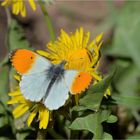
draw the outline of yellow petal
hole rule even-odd
[[[30,126],[38,111],[38,108],[37,108],[32,111],[34,112],[31,112],[29,116],[27,121],[27,125]]]
[[[71,43],[71,41],[69,36],[62,28],[61,30],[61,34],[59,40],[60,41],[64,41],[62,42],[66,45],[70,43]]]
[[[37,50],[37,53],[45,57],[49,57],[47,56],[51,55],[46,52],[41,50]]]
[[[48,112],[47,108],[43,107],[43,108],[39,110],[39,121],[40,119],[39,128],[41,129],[44,128],[42,129],[46,129],[48,125],[49,119],[49,110]]]
[[[96,41],[97,44],[101,39],[103,35],[103,32],[101,33],[97,36],[96,37],[95,39]]]
[[[13,2],[12,12],[13,14],[18,15],[18,14],[20,11],[20,7],[19,6],[20,2],[19,1],[14,3]]]
[[[109,96],[111,95],[111,91],[110,87],[108,88],[107,89],[104,96],[110,95]]]
[[[84,28],[80,27],[79,38],[80,45],[82,45],[83,37],[83,32],[84,34],[83,30],[83,29]]]
[[[94,78],[98,81],[102,80],[101,76],[97,74],[94,72],[91,73],[93,77]]]
[[[11,96],[16,96],[21,95],[20,91],[18,89],[17,91],[11,92],[7,95]]]
[[[98,49],[100,49],[103,43],[104,42],[100,42],[98,46]]]
[[[1,6],[8,6],[13,2],[10,0],[4,0],[1,4]]]
[[[29,0],[29,3],[31,7],[35,12],[36,8],[35,0]]]
[[[23,96],[19,95],[21,96],[16,96],[12,98],[12,99],[7,102],[9,104],[24,103],[25,103],[26,100]]]
[[[99,45],[97,45],[100,41],[103,35],[103,32],[101,33],[98,36],[96,36],[96,38],[88,45],[88,47],[87,47],[89,50],[94,49],[94,51],[96,51],[96,52],[99,51],[100,48],[102,44],[102,42]],[[95,49],[97,49],[95,50]],[[98,50],[96,51],[96,50]]]
[[[14,78],[18,81],[22,80],[21,79],[21,76],[17,75],[14,75]]]
[[[92,50],[91,51],[96,48],[97,48],[97,46],[95,40],[91,40],[93,41],[87,46],[88,50]]]
[[[26,105],[28,104],[21,104],[17,106],[13,111],[13,115],[16,119],[17,118],[21,116],[26,112],[29,110],[29,106]]]
[[[25,4],[22,2],[20,6],[22,6],[20,8],[20,12],[23,17],[27,16],[26,15],[26,11]]]

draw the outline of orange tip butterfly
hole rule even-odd
[[[40,101],[50,110],[55,110],[64,105],[69,96],[68,91],[72,94],[76,94],[80,93],[84,91],[90,86],[93,79],[91,75],[88,73],[75,70],[66,70],[65,71],[64,66],[67,62],[66,61],[62,61],[61,63],[56,65],[52,64],[49,60],[43,57],[32,51],[24,49],[18,49],[11,53],[11,57],[10,59],[13,66],[17,72],[21,75],[20,88],[21,92],[25,98],[31,101],[37,102]]]

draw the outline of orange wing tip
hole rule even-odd
[[[35,53],[29,50],[23,49],[19,49],[15,50],[11,52],[9,58],[10,56],[10,60],[12,64],[12,65],[15,69],[20,75],[28,73],[28,71],[32,68],[32,64],[33,65],[35,61],[36,55]]]
[[[78,94],[82,94],[82,93],[87,91],[91,86],[93,84],[93,80],[92,79],[88,86],[80,91],[72,91],[71,95],[72,94],[74,95]]]
[[[93,77],[88,73],[84,72],[80,72],[76,77],[73,83],[72,82],[71,90],[71,94],[76,95],[76,94],[80,94],[84,92],[88,89],[89,89],[93,82]]]
[[[89,89],[92,84],[92,81],[88,86],[80,91],[72,91],[72,93],[70,94],[74,95],[81,94],[85,92]]]

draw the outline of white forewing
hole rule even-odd
[[[51,88],[49,93],[47,97],[45,98],[44,105],[50,110],[55,110],[62,106],[63,105],[64,105],[69,96],[68,91],[69,93],[69,90],[66,85],[63,79],[57,83],[56,81]]]
[[[38,73],[45,71],[47,69],[52,65],[48,60],[41,56],[37,54],[35,55],[37,55],[36,58],[35,62],[32,66],[32,67],[28,72],[26,75]]]
[[[34,74],[26,75],[22,76],[22,78],[20,82],[20,88],[21,92],[25,98],[30,100],[31,101],[40,101],[45,95],[48,85],[50,81],[47,77],[46,75],[46,71],[45,71],[43,72],[42,72]]]

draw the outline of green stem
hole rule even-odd
[[[50,36],[51,40],[54,41],[56,40],[56,36],[54,28],[49,15],[45,7],[44,1],[43,3],[41,0],[39,1],[40,7],[41,9],[43,14],[44,14],[45,21],[47,25]]]
[[[79,95],[78,94],[74,96],[75,98],[75,102],[78,107],[79,103]]]
[[[36,140],[45,140],[46,134],[46,130],[40,129],[38,131]]]
[[[48,128],[47,130],[50,135],[55,139],[66,139],[58,133],[53,129],[52,128]]]
[[[102,139],[103,133],[103,127],[101,123],[101,111],[103,110],[100,110],[97,114],[96,120],[97,124],[96,125],[96,129],[94,137],[95,140]]]

